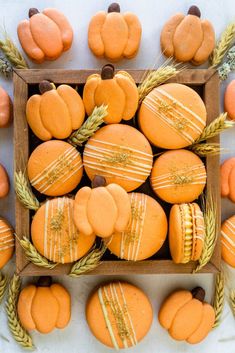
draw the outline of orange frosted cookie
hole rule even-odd
[[[6,197],[8,195],[10,187],[9,178],[9,177],[6,170],[2,164],[0,164],[0,199]]]
[[[147,296],[138,288],[126,282],[111,282],[102,286],[101,286],[92,294],[88,300],[86,308],[86,318],[90,329],[94,336],[102,343],[110,348],[121,349],[135,346],[148,332],[151,326],[153,317],[152,306]]]
[[[79,152],[71,145],[64,141],[52,140],[41,144],[33,151],[29,159],[27,168],[29,180],[32,186],[41,193],[50,196],[58,196],[66,194],[73,190],[79,183],[83,174],[83,170],[82,159]]]
[[[221,190],[221,196],[223,197],[227,197],[233,202],[235,202],[235,157],[233,157],[228,159],[223,162],[220,168]]]
[[[206,124],[206,109],[204,103],[199,95],[192,89],[185,85],[174,83],[168,83],[154,89],[146,96],[141,105],[138,116],[138,120],[141,130],[151,143],[159,147],[167,149],[173,149],[182,148],[191,145],[201,134]]]
[[[39,209],[33,218],[31,226],[31,236],[33,244],[40,253],[48,259],[54,262],[65,263],[73,262],[82,257],[88,252],[93,245],[95,240],[95,235],[86,236],[78,231],[73,221],[73,216],[74,200],[68,197],[59,197],[61,198],[56,198],[46,201]]]
[[[82,99],[75,89],[68,85],[60,85],[56,88],[54,84],[44,80],[39,85],[39,90],[42,95],[36,94],[28,99],[26,107],[26,115],[28,123],[34,134],[41,140],[46,141],[53,138],[62,139],[69,137],[73,130],[78,129],[83,123],[85,115],[85,111]]]
[[[235,80],[232,80],[228,85],[225,91],[224,98],[224,108],[226,112],[227,112],[230,119],[235,120]]]
[[[182,150],[169,151],[165,152],[156,159],[154,163],[150,179],[153,190],[161,199],[169,203],[180,203],[191,202],[198,198],[198,197],[202,192],[206,183],[206,170],[204,164],[198,156],[192,152],[187,150],[181,149]]]
[[[126,191],[122,187],[117,184],[110,184],[106,186],[106,182],[104,178],[96,175],[92,182],[93,189],[87,186],[80,189],[75,196],[74,209],[74,222],[80,232],[86,235],[91,235],[94,233],[101,237],[109,237],[116,231],[124,231],[129,221],[131,214],[131,205]]]
[[[143,134],[136,129],[127,125],[119,124],[113,124],[101,128],[89,139],[85,147],[83,155],[83,161],[85,170],[88,176],[92,180],[96,174],[102,176],[106,179],[107,184],[114,183],[118,184],[123,187],[126,191],[131,191],[135,189],[145,182],[151,171],[153,158],[151,146]]]
[[[1,218],[0,219],[0,269],[2,269],[5,265],[11,258],[14,252],[15,241],[14,238],[14,231],[7,221],[5,219]]]
[[[26,286],[20,293],[17,306],[17,310],[20,321],[23,327],[27,330],[36,330],[43,334],[49,333],[55,329],[63,329],[68,325],[71,315],[71,298],[69,292],[60,284],[52,283],[51,277],[45,276],[44,277],[40,277],[36,285],[32,284]]]
[[[173,205],[170,212],[169,225],[169,242],[171,255],[175,263],[186,263],[190,261],[197,261],[200,257],[202,252],[204,241],[205,234],[205,230],[204,219],[203,214],[198,204],[194,203],[187,204]]]
[[[108,113],[104,120],[107,123],[119,123],[122,119],[127,120],[133,118],[138,107],[138,90],[134,80],[131,75],[124,71],[118,71],[115,75],[113,66],[109,64],[102,67],[101,75],[95,74],[89,76],[85,84],[83,92],[83,100],[87,114],[90,115],[95,107],[103,104],[107,105]]]
[[[167,231],[167,219],[164,211],[158,202],[151,197],[142,193],[131,193],[129,196],[131,203],[131,218],[129,223],[124,232],[115,232],[111,238],[107,240],[108,249],[119,258],[134,261],[143,260],[152,256],[160,249],[166,239]]]
[[[225,262],[229,265],[235,268],[235,215],[231,217],[224,221],[221,227],[221,245],[222,243],[221,249],[222,257]]]
[[[158,317],[161,326],[167,330],[172,338],[179,341],[185,341],[191,344],[196,344],[204,340],[212,329],[215,321],[215,311],[211,305],[204,301],[205,291],[200,287],[196,287],[191,292],[186,290],[179,290],[174,292],[168,296],[161,306]]]
[[[111,61],[117,61],[123,58],[127,58],[130,59],[136,56],[140,43],[142,30],[140,21],[136,15],[130,12],[120,13],[120,7],[118,3],[112,3],[108,8],[107,14],[105,11],[100,11],[93,16],[89,24],[88,35],[88,44],[93,54],[99,57],[105,57]]]

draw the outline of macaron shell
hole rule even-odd
[[[169,240],[170,252],[173,260],[175,264],[181,263],[184,257],[184,228],[179,205],[173,205],[170,211],[169,222]]]
[[[15,242],[14,231],[7,221],[4,219],[0,219],[0,270],[4,267],[14,254]]]
[[[196,344],[200,342],[205,339],[208,334],[211,330],[214,324],[215,320],[215,312],[211,305],[207,304],[208,303],[203,303],[202,312],[202,317],[201,322],[199,326],[196,330],[191,336],[187,338],[187,342],[191,344]]]
[[[200,257],[203,249],[205,234],[205,228],[203,215],[201,210],[198,204],[194,203],[193,202],[190,206],[192,211],[193,219],[193,239],[192,256],[191,261],[195,261],[199,260]]]
[[[232,202],[235,202],[235,157],[233,157],[226,160],[221,164],[220,169],[221,189],[221,196],[224,197],[229,197]]]
[[[234,105],[235,99],[235,80],[232,80],[228,85],[225,91],[224,100],[224,108],[226,112],[227,112],[230,119],[234,120],[235,118],[235,103]]]
[[[222,259],[229,265],[235,268],[235,215],[231,217],[224,221],[221,227],[221,249]]]

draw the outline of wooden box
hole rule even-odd
[[[98,72],[94,70],[45,70],[15,70],[14,75],[14,148],[15,171],[25,170],[29,154],[39,142],[35,143],[33,135],[26,122],[25,111],[26,104],[28,97],[38,91],[38,83],[45,79],[53,82],[57,84],[65,83],[77,86],[80,93],[88,75]],[[107,251],[100,266],[88,274],[116,275],[136,273],[134,274],[181,273],[191,273],[197,264],[192,262],[186,264],[178,265],[174,264],[170,257],[167,241],[162,249],[154,256],[148,260],[137,262],[126,261],[117,259]],[[206,105],[208,117],[207,124],[209,123],[219,115],[219,78],[215,70],[195,69],[183,71],[170,81],[188,85],[193,88],[200,94]],[[69,273],[71,265],[60,265],[52,270],[38,267],[28,261],[24,255],[24,252],[19,243],[20,242],[16,242],[16,265],[17,273],[22,276],[39,275],[60,275]],[[210,186],[214,194],[218,209],[218,233],[220,230],[220,197],[219,174],[219,155],[207,157],[205,162],[208,176],[207,182]],[[20,239],[24,235],[30,235],[30,220],[33,213],[26,209],[16,200],[16,234]],[[201,271],[205,273],[214,273],[220,270],[220,249],[218,240],[211,261]],[[145,70],[129,70],[136,83],[140,83],[144,76]],[[143,186],[142,190],[152,195],[149,186]],[[215,137],[212,141],[219,142],[219,137]]]

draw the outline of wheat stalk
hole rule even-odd
[[[39,202],[33,193],[28,180],[24,173],[21,171],[17,172],[16,171],[14,175],[15,191],[17,196],[19,200],[24,206],[24,207],[29,209],[32,210],[38,210],[40,206]]]
[[[152,71],[147,72],[146,76],[142,83],[138,86],[139,98],[139,105],[147,95],[148,94],[156,87],[162,84],[179,73],[179,71],[176,67],[176,65],[163,65],[157,69]]]
[[[193,272],[195,273],[201,270],[210,260],[213,254],[217,238],[217,205],[212,195],[211,191],[207,190],[207,196],[203,195],[202,198],[202,205],[204,217],[205,229],[205,236],[204,243],[201,255],[198,261],[198,264],[196,268]]]
[[[37,266],[47,268],[47,269],[51,269],[55,268],[58,264],[50,261],[39,253],[34,246],[25,235],[22,239],[19,239],[20,244],[24,250],[26,256],[28,260]]]
[[[235,318],[235,289],[231,289],[229,295],[230,304],[232,311],[232,312]]]
[[[6,290],[8,281],[7,277],[5,276],[0,272],[0,304],[1,304]]]
[[[221,63],[223,59],[225,54],[230,47],[233,42],[235,35],[235,23],[230,23],[222,33],[220,39],[217,43],[215,48],[212,53],[211,60],[211,67],[216,67]]]
[[[100,261],[107,248],[106,244],[102,243],[102,246],[98,248],[95,248],[92,250],[85,256],[76,262],[73,266],[70,272],[69,276],[73,277],[77,277],[96,268],[101,263]]]
[[[211,138],[216,136],[227,129],[231,128],[231,127],[235,126],[235,123],[232,121],[226,120],[227,116],[227,113],[222,113],[207,126],[206,126],[201,135],[194,143],[195,144],[197,144]]]
[[[213,307],[215,311],[215,321],[213,327],[214,328],[218,327],[220,323],[221,317],[223,311],[225,298],[225,283],[224,276],[222,272],[221,272],[216,275],[215,286],[215,290],[213,302]]]
[[[188,148],[201,157],[204,157],[210,155],[217,155],[226,149],[221,148],[219,143],[198,143],[190,146]]]
[[[78,130],[72,133],[68,140],[69,143],[76,147],[77,146],[81,146],[85,142],[99,129],[100,125],[104,122],[104,118],[106,117],[108,113],[107,110],[107,106],[102,105],[98,107],[95,107],[92,113]]]
[[[28,69],[28,66],[25,60],[14,43],[8,35],[6,33],[4,40],[0,40],[0,47],[1,49],[4,53],[7,58],[14,67],[18,69]]]
[[[8,295],[6,303],[6,309],[8,320],[8,325],[12,335],[16,342],[23,347],[29,349],[33,349],[34,347],[31,336],[29,334],[22,326],[19,319],[17,311],[17,304],[21,286],[21,282],[20,277],[14,274],[13,278],[10,282],[8,291]]]

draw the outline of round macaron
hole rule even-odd
[[[34,216],[31,226],[31,235],[32,241],[38,252],[51,261],[61,263],[70,263],[75,261],[84,256],[92,247],[95,241],[95,235],[85,236],[78,231],[73,221],[73,216],[74,200],[68,197],[61,197],[59,198],[54,198],[46,201],[38,210]]]
[[[79,183],[83,174],[83,168],[81,154],[76,150],[77,149],[66,142],[57,140],[52,140],[40,144],[32,153],[29,159],[27,168],[29,180],[32,186],[41,193],[50,196],[60,196],[71,192]]]
[[[107,184],[114,183],[118,184],[124,188],[128,192],[133,190],[143,184],[150,174],[152,168],[153,156],[151,147],[148,141],[143,134],[136,129],[130,126],[122,124],[112,124],[101,128],[90,138],[86,144],[83,155],[84,168],[88,176],[92,181],[96,174],[105,177]]]
[[[136,261],[147,259],[156,253],[162,246],[166,238],[167,232],[167,219],[164,210],[156,200],[146,194],[140,193],[130,193],[129,197],[131,204],[131,218],[129,224],[124,232],[115,232],[110,239],[107,239],[107,246],[110,251],[117,256],[122,259]]]
[[[2,269],[11,258],[14,252],[15,242],[14,235],[14,231],[13,229],[5,219],[1,218],[0,219],[0,270]]]
[[[224,221],[221,227],[221,249],[222,259],[229,265],[235,268],[235,215],[231,217]]]
[[[232,157],[224,161],[220,167],[220,171],[221,189],[221,196],[223,197],[227,197],[233,202],[235,202],[235,157]]]
[[[186,203],[194,201],[202,192],[206,183],[206,170],[204,165],[200,158],[194,153],[187,150],[181,149],[179,150],[168,151],[162,154],[155,160],[150,178],[152,188],[156,195],[166,202],[174,204],[175,203]]]
[[[95,337],[103,344],[111,348],[121,349],[135,346],[148,332],[151,326],[153,317],[153,312],[151,304],[144,292],[135,286],[125,282],[112,282],[101,286],[96,290],[92,294],[88,300],[86,307],[86,317],[89,328]]]
[[[172,258],[175,263],[186,263],[190,261],[197,261],[200,257],[202,252],[204,241],[205,234],[205,230],[204,219],[203,214],[198,204],[194,203],[189,203],[187,204],[177,204],[173,205],[170,212],[169,223],[169,240],[170,250]]]
[[[176,149],[185,147],[191,145],[201,134],[206,124],[206,109],[203,101],[196,91],[188,86],[176,83],[168,83],[155,88],[145,97],[139,109],[138,120],[140,128],[143,133],[153,145],[161,148],[170,149]]]
[[[224,98],[224,108],[225,112],[227,112],[230,119],[235,120],[235,103],[234,105],[235,97],[235,80],[232,80],[228,85],[225,91]]]

